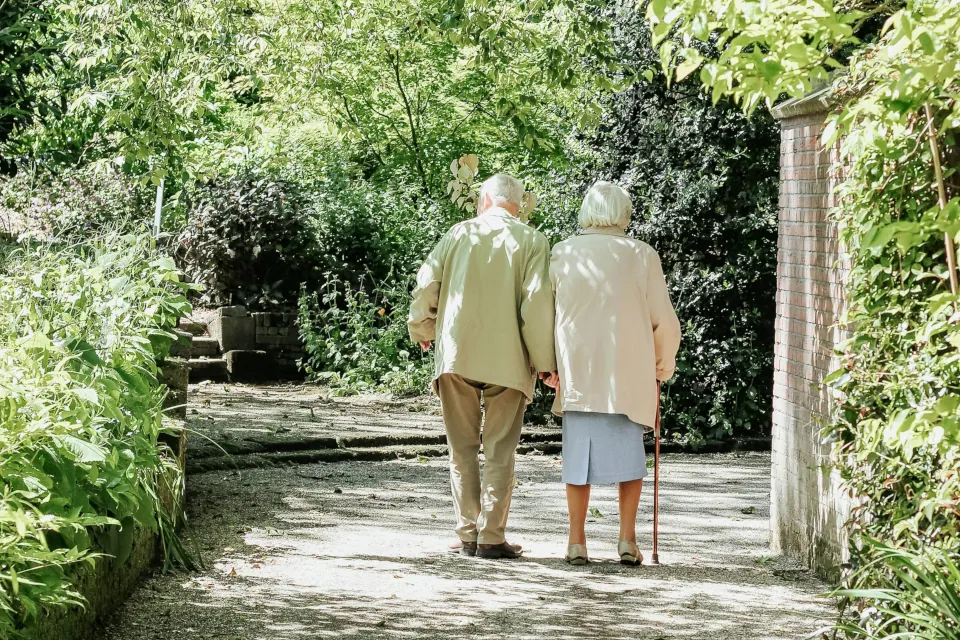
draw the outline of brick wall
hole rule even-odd
[[[299,372],[296,361],[305,355],[296,324],[296,313],[277,313],[263,312],[250,314],[255,320],[255,342],[257,350],[265,351],[275,358],[278,373],[285,376],[298,376],[303,375]]]
[[[826,215],[832,203],[831,153],[823,149],[820,138],[827,108],[818,93],[803,99],[788,101],[773,111],[781,123],[781,176],[779,220],[777,306],[775,360],[771,505],[771,545],[774,550],[799,559],[822,574],[833,574],[844,557],[846,546],[843,529],[849,510],[849,501],[841,494],[838,477],[825,466],[829,460],[830,446],[822,442],[820,428],[828,418],[833,402],[829,391],[822,386],[822,379],[838,365],[833,348],[844,337],[837,323],[843,306],[842,282],[845,274],[836,229]]]

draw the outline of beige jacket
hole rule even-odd
[[[477,217],[457,224],[447,232],[419,270],[408,320],[410,337],[414,342],[435,341],[435,380],[445,373],[453,373],[475,381],[517,389],[532,400],[537,372],[556,370],[554,339],[554,302],[549,280],[549,244],[545,237],[503,209],[494,208]]]
[[[560,380],[554,412],[577,411],[627,415],[632,421],[653,429],[657,402],[657,382],[672,378],[681,335],[680,324],[671,303],[658,255],[649,245],[628,237],[618,228],[590,229],[555,246],[552,253],[550,275],[556,298],[556,343]]]

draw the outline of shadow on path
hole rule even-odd
[[[189,491],[194,535],[201,541],[209,568],[200,574],[151,577],[103,631],[104,640],[168,639],[285,640],[328,637],[397,638],[671,638],[762,639],[803,637],[820,627],[831,615],[830,602],[816,596],[826,588],[805,572],[781,566],[766,556],[769,482],[769,455],[748,454],[707,456],[667,455],[663,465],[661,567],[629,568],[615,563],[618,520],[615,486],[595,487],[593,504],[601,513],[588,524],[589,548],[594,561],[584,568],[564,565],[566,511],[558,460],[543,455],[518,458],[518,482],[507,536],[528,550],[521,561],[488,561],[459,557],[444,550],[454,538],[446,465],[440,460],[329,464],[205,474],[190,480]],[[641,547],[649,548],[649,519],[641,522]],[[651,513],[650,492],[645,491],[640,514]]]

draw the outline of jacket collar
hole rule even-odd
[[[609,227],[595,227],[581,230],[581,235],[601,235],[618,236],[622,237],[626,236],[625,231],[615,226]]]
[[[480,217],[485,216],[492,216],[510,218],[519,219],[504,208],[495,206],[488,209],[481,214],[480,213]]]

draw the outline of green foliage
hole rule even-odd
[[[960,565],[944,551],[937,549],[928,555],[911,552],[868,540],[867,544],[873,549],[876,559],[861,569],[861,573],[868,573],[881,576],[881,584],[869,589],[843,589],[835,591],[832,595],[846,598],[865,599],[876,603],[875,607],[862,609],[855,618],[841,620],[838,627],[851,638],[901,638],[905,636],[897,630],[906,627],[913,629],[908,637],[920,640],[948,640],[960,638]]]
[[[253,308],[268,309],[291,303],[302,282],[320,280],[313,273],[321,268],[309,221],[302,215],[303,198],[296,184],[253,176],[202,185],[192,194],[197,203],[189,208],[188,222],[177,243],[177,256],[187,277],[204,288],[201,302],[208,304],[244,304]]]
[[[610,78],[617,66],[609,54],[609,29],[601,10],[603,4],[593,0],[532,2],[421,0],[351,0],[342,3],[310,2],[289,4],[276,17],[263,15],[265,21],[278,26],[271,52],[277,72],[286,81],[273,87],[278,102],[301,105],[301,117],[319,116],[334,134],[357,147],[369,172],[380,174],[380,180],[415,182],[425,196],[439,197],[446,182],[448,164],[467,150],[508,166],[561,155],[562,142],[574,114],[565,108],[614,85]],[[583,109],[584,124],[597,121],[598,108]]]
[[[795,32],[777,15],[754,14],[757,2],[742,0],[723,18],[733,25],[747,16],[761,20],[741,33],[721,34],[721,53],[706,64],[714,70],[730,67],[739,79],[735,85],[717,81],[712,71],[700,78],[722,94],[732,94],[748,108],[783,91],[799,94],[809,85],[795,80],[797,65],[760,81],[740,54],[746,45],[762,57],[768,48],[784,68],[788,54],[826,60],[839,44],[853,45],[846,75],[838,81],[834,97],[841,106],[831,118],[824,136],[825,145],[838,144],[843,173],[834,214],[850,263],[845,323],[852,337],[843,345],[844,367],[825,380],[839,391],[837,414],[826,432],[836,443],[834,461],[856,501],[851,525],[851,555],[859,570],[850,581],[854,592],[878,603],[867,629],[851,633],[872,637],[957,637],[955,624],[945,636],[931,630],[930,620],[950,621],[957,609],[927,598],[916,578],[921,568],[927,575],[948,575],[960,554],[960,513],[955,509],[960,491],[960,418],[960,316],[957,297],[950,291],[943,237],[960,239],[960,191],[957,184],[960,70],[960,4],[946,0],[896,2],[874,5],[846,3],[838,13],[830,2],[796,3],[803,16]],[[685,38],[698,37],[697,20],[709,33],[717,28],[717,6],[703,14],[685,1],[651,4],[653,14],[668,20]],[[890,15],[876,42],[858,46],[845,26],[872,15]],[[921,556],[916,572],[891,556],[886,546]],[[944,165],[942,181],[934,169],[931,135]],[[895,599],[868,590],[877,586],[901,592]],[[821,67],[807,69],[810,82],[822,77]],[[938,203],[938,189],[944,191],[946,202]]]
[[[37,78],[69,106],[69,118],[64,122],[46,122],[26,137],[35,151],[79,147],[73,160],[91,151],[101,157],[116,158],[129,169],[156,181],[169,175],[180,183],[203,169],[186,161],[192,154],[217,155],[222,147],[210,141],[218,141],[227,146],[244,139],[247,132],[224,127],[225,120],[243,96],[261,82],[250,69],[267,45],[266,38],[249,20],[250,3],[240,0],[219,0],[212,2],[165,2],[157,0],[127,0],[105,4],[76,0],[55,4],[50,17],[64,40],[61,55],[62,64],[52,73]]]
[[[819,82],[827,81],[831,70],[842,66],[835,54],[846,45],[856,42],[855,33],[858,24],[870,14],[844,5],[858,4],[820,0],[736,0],[732,3],[728,0],[651,0],[647,5],[647,14],[663,68],[679,83],[700,68],[699,78],[702,84],[710,89],[714,102],[727,95],[743,105],[744,111],[751,112],[761,103],[769,107],[784,93],[794,97],[805,95]],[[884,10],[897,3],[878,3],[872,10]],[[715,46],[720,53],[703,51],[705,42]]]
[[[152,225],[154,193],[134,180],[108,166],[88,165],[79,168],[54,172],[41,168],[29,170],[22,168],[14,178],[0,180],[0,229],[15,236],[25,232],[31,235],[45,234],[63,240],[73,241],[101,234],[111,230],[136,231]]]
[[[15,172],[15,164],[6,154],[8,138],[31,123],[35,117],[54,117],[62,114],[62,106],[32,83],[28,78],[52,68],[51,59],[59,44],[58,38],[49,29],[49,15],[45,3],[34,0],[9,0],[0,4],[0,174],[10,174]]]
[[[72,585],[71,565],[95,561],[99,549],[122,558],[128,551],[134,527],[143,526],[161,532],[170,555],[182,552],[172,529],[181,489],[179,465],[157,441],[161,428],[163,390],[156,381],[157,359],[167,354],[177,319],[190,309],[171,259],[160,256],[149,242],[132,236],[113,236],[92,243],[58,249],[26,246],[4,254],[0,284],[0,502],[0,635],[9,638],[46,608],[81,603]],[[168,481],[175,504],[166,507],[157,490]]]
[[[324,382],[340,393],[355,393],[383,388],[399,395],[424,394],[433,374],[432,361],[422,355],[419,347],[410,343],[406,323],[409,304],[407,287],[378,288],[369,294],[362,286],[356,287],[335,279],[328,279],[321,292],[302,292],[299,303],[299,320],[300,334],[307,355],[301,366],[311,379]]]

